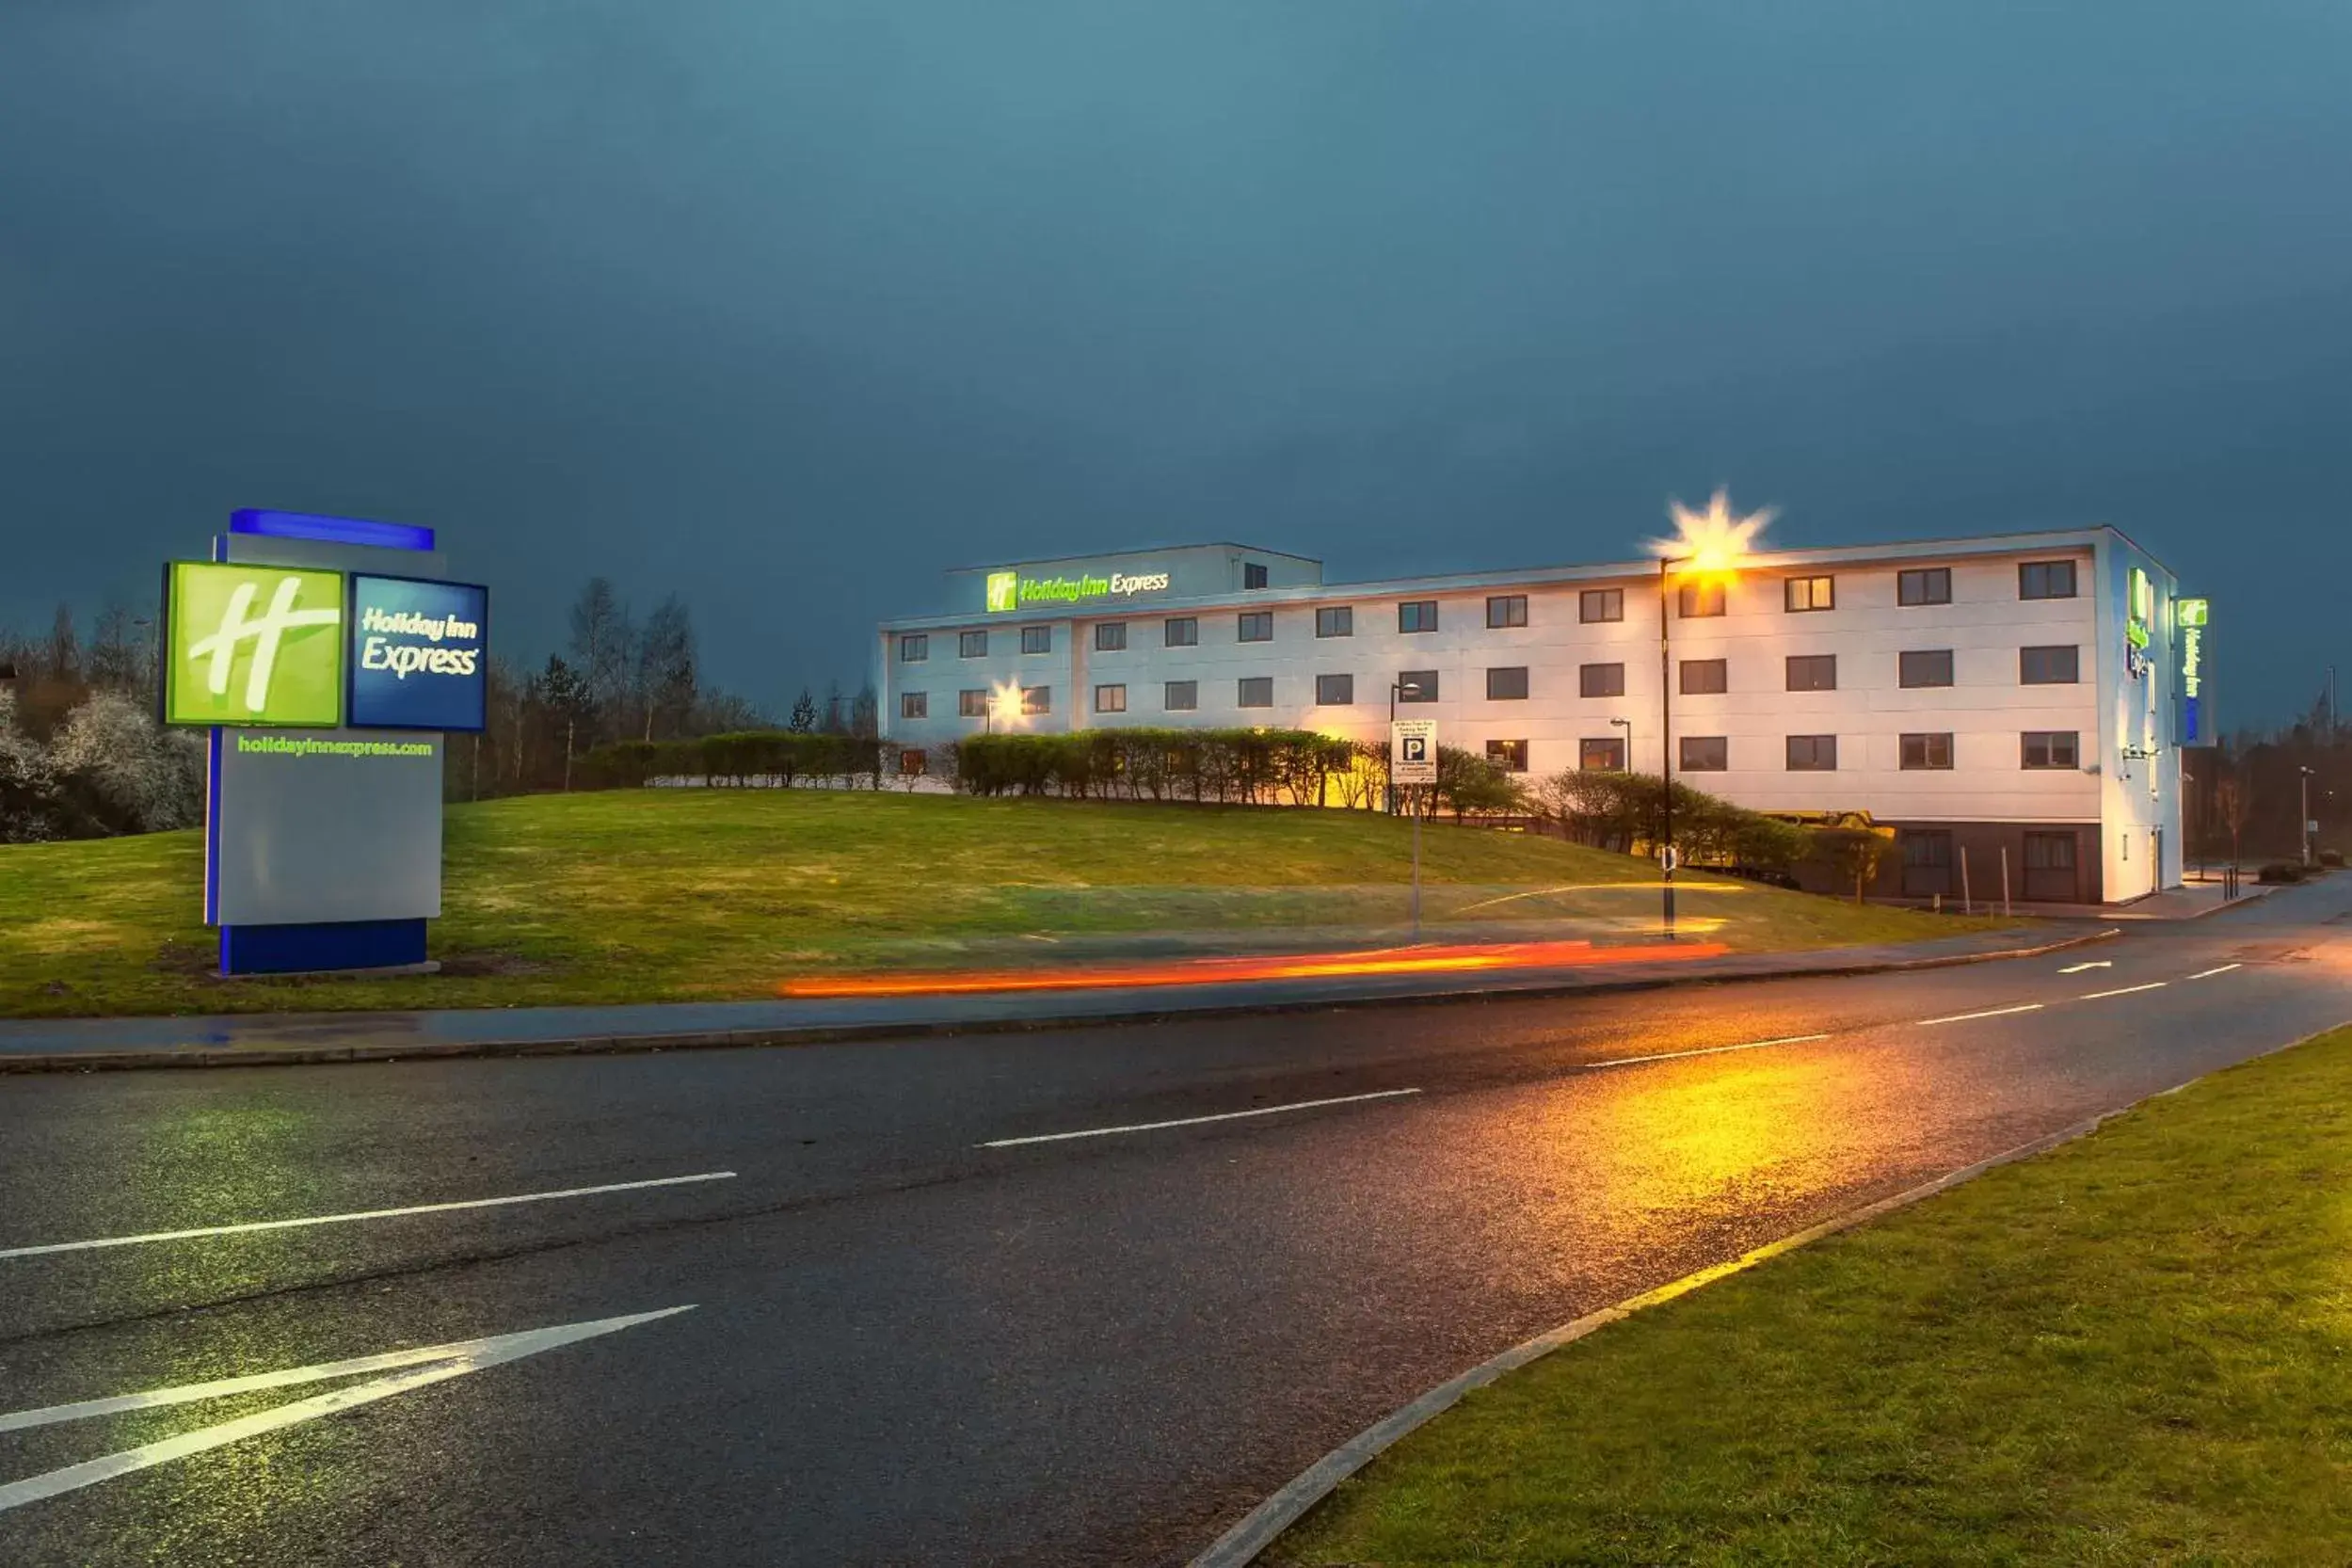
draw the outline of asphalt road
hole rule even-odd
[[[0,1563],[25,1564],[1179,1563],[1306,1463],[1422,1389],[1547,1326],[2149,1093],[2352,1017],[2352,878],[2341,876],[2208,920],[2034,960],[1872,977],[770,1050],[0,1079]],[[407,1367],[363,1366],[180,1402],[23,1418],[25,1411],[485,1339]],[[680,1178],[710,1179],[310,1225],[26,1252],[152,1233]]]

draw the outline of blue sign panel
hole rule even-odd
[[[350,578],[347,726],[356,728],[394,728],[476,732],[486,728],[488,657],[487,587],[476,585],[354,573]]]

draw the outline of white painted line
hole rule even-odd
[[[2007,1016],[2040,1010],[2044,1004],[2031,1003],[1974,1013],[1916,1020],[1919,1026],[1934,1025]]]
[[[2232,963],[2193,974],[2185,978],[2192,980],[2206,978],[2240,968],[2242,965],[2238,963]]]
[[[1791,1044],[1823,1040],[1832,1037],[1828,1033],[1812,1033],[1768,1039],[1760,1041],[1666,1052],[1577,1064],[1580,1070],[1594,1070],[1715,1054],[1750,1050]]]
[[[724,1171],[508,1196],[455,1201],[381,1209],[237,1224],[74,1241],[32,1245],[0,1250],[0,1259],[139,1244],[402,1217],[567,1199],[734,1178],[737,1173]]]
[[[2063,975],[2078,973],[2096,968],[2110,968],[2114,966],[2111,959],[2080,963],[2061,968],[2057,972]]]
[[[2138,993],[2165,987],[2168,983],[2157,982],[2134,986],[2086,994],[2078,1000],[2098,1000]]]
[[[1155,1130],[1261,1116],[1290,1112],[1416,1095],[1423,1091],[1416,1087],[1331,1097],[1229,1112],[1155,1122],[996,1140],[976,1145],[984,1148],[1000,1148]]]
[[[0,1432],[341,1376],[388,1366],[407,1366],[391,1376],[352,1385],[0,1486],[0,1512],[380,1400],[544,1351],[693,1310],[692,1304],[657,1311],[564,1325],[312,1367],[0,1416]]]

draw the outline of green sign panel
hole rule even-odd
[[[334,571],[256,565],[176,562],[169,567],[166,607],[165,723],[176,725],[329,728],[340,725],[344,680],[344,574]]]
[[[1030,579],[1014,570],[989,572],[985,579],[985,607],[988,613],[1013,611],[1029,605],[1077,604],[1096,599],[1125,599],[1141,594],[1160,593],[1169,589],[1172,579],[1168,572],[1064,575]]]

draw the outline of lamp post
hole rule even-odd
[[[1672,943],[1675,938],[1674,861],[1672,825],[1672,771],[1671,709],[1672,676],[1669,605],[1670,570],[1682,557],[1662,556],[1659,563],[1658,600],[1660,640],[1661,774],[1662,784],[1661,800],[1662,927],[1664,939]],[[1628,764],[1630,768],[1630,728],[1628,724]]]
[[[1612,717],[1608,722],[1611,727],[1622,728],[1624,732],[1624,764],[1625,771],[1631,772],[1633,768],[1632,742],[1634,737],[1632,720],[1623,717]]]
[[[2300,815],[2298,819],[2298,839],[2300,846],[2300,863],[2308,869],[2312,863],[2310,803],[2310,779],[2315,771],[2308,766],[2298,766],[2300,797]]]

